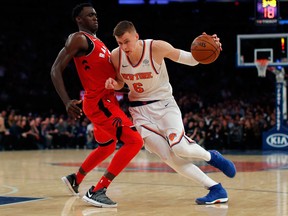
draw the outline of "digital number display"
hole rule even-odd
[[[255,18],[256,24],[261,25],[267,25],[265,24],[272,25],[270,24],[274,25],[278,23],[278,16],[279,4],[278,0],[256,0],[256,16]]]

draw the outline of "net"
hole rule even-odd
[[[267,59],[259,59],[255,61],[255,64],[258,71],[258,76],[261,77],[266,77],[266,73],[267,67],[269,63],[269,60]]]

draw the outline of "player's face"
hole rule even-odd
[[[139,39],[139,35],[135,32],[127,32],[122,35],[123,36],[117,37],[117,36],[115,37],[118,44],[121,50],[122,49],[124,51],[127,56],[129,56],[135,51],[138,39]]]
[[[79,25],[81,25],[83,28],[88,30],[94,33],[96,33],[98,29],[98,23],[97,14],[94,8],[90,7],[84,7],[80,14],[78,19]]]

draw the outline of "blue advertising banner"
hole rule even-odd
[[[287,127],[283,125],[283,107],[284,101],[283,103],[284,98],[283,95],[284,91],[283,90],[285,86],[285,82],[277,82],[276,85],[276,125],[270,130],[266,132],[263,132],[262,137],[262,144],[263,150],[288,150],[288,129]]]

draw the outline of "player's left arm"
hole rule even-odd
[[[194,66],[199,64],[199,62],[194,59],[191,52],[190,52],[175,48],[169,43],[165,41],[161,40],[154,40],[153,43],[153,57],[155,61],[159,64],[161,64],[162,60],[165,58],[167,58],[175,62],[191,66]],[[211,35],[218,46],[219,46],[221,51],[222,51],[222,45],[220,41],[220,38],[215,34]],[[204,31],[202,34],[206,34]]]
[[[153,42],[153,48],[152,46],[153,52],[153,58],[158,64],[162,64],[161,63],[164,58],[167,58],[175,62],[191,66],[195,66],[195,65],[199,64],[199,62],[195,60],[190,52],[175,48],[169,43],[165,41],[160,40],[156,40],[154,41]]]

